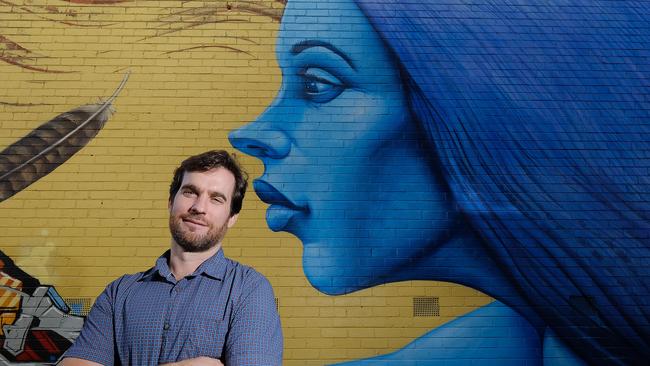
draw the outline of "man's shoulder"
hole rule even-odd
[[[253,267],[249,265],[241,263],[236,260],[226,257],[224,258],[228,264],[227,265],[226,276],[236,276],[247,280],[254,281],[268,281],[267,278]]]
[[[229,281],[233,281],[242,293],[248,293],[262,289],[268,289],[272,292],[272,288],[269,280],[260,272],[251,266],[246,264],[241,263],[233,259],[224,257],[228,264],[224,280]]]
[[[151,275],[154,270],[153,267],[148,270],[131,274],[125,274],[117,278],[109,283],[106,287],[105,291],[112,295],[117,295],[120,293],[122,293],[133,286],[141,280]]]
[[[230,301],[233,306],[233,311],[230,315],[235,318],[249,316],[251,311],[258,316],[262,316],[269,319],[277,318],[277,302],[273,288],[269,280],[261,273],[251,266],[239,262],[231,259],[227,259],[229,263],[228,268],[224,277],[224,282],[230,285]]]

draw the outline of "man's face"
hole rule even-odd
[[[235,178],[231,172],[222,167],[203,172],[185,172],[180,188],[169,205],[170,216],[169,225],[173,241],[187,252],[204,252],[220,244],[227,230],[235,224],[238,215],[230,216],[230,207],[235,185]]]

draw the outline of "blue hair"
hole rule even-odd
[[[630,1],[570,0],[550,3],[542,0],[486,1],[481,2],[416,0],[396,3],[376,0],[355,0],[400,62],[413,113],[423,126],[456,201],[496,261],[504,269],[530,307],[579,355],[591,364],[646,364],[650,354],[650,3]]]

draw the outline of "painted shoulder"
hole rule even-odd
[[[528,321],[509,307],[496,301],[491,303],[445,324],[425,334],[398,351],[385,355],[363,360],[348,362],[343,365],[411,365],[415,363],[419,365],[437,365],[442,362],[446,365],[542,365],[542,344],[538,333]]]

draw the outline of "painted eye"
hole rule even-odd
[[[345,90],[345,85],[340,80],[330,73],[320,68],[307,68],[298,73],[301,78],[303,97],[317,103],[326,103],[335,98]]]

